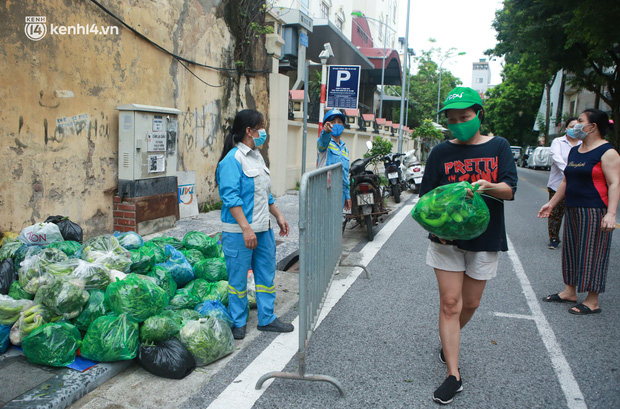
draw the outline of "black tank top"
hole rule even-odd
[[[579,153],[579,146],[575,146],[570,150],[566,167],[564,173],[567,183],[565,197],[565,205],[572,207],[603,208],[607,208],[608,204],[608,196],[607,183],[602,169],[601,158],[606,151],[614,148],[610,143],[606,143],[585,153]]]

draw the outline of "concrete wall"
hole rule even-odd
[[[118,117],[117,105],[131,103],[177,108],[182,111],[179,121],[178,171],[197,171],[196,198],[199,202],[219,200],[213,176],[225,137],[224,130],[239,109],[252,108],[268,113],[269,87],[267,74],[244,75],[191,65],[190,69],[204,81],[217,87],[207,86],[196,78],[173,58],[135,34],[90,1],[76,0],[8,0],[0,3],[0,199],[0,231],[15,231],[56,214],[68,216],[84,228],[85,237],[112,231],[112,197],[117,183]],[[217,67],[235,68],[234,52],[239,30],[228,27],[238,18],[230,15],[229,1],[215,0],[108,0],[102,3],[113,13],[154,42],[184,58]],[[46,16],[46,35],[37,42],[25,36],[26,16]],[[57,26],[90,26],[109,31],[107,35],[84,33],[84,29],[63,35]],[[255,46],[259,71],[264,48]]]

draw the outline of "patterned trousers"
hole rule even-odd
[[[550,241],[553,240],[559,241],[559,233],[562,222],[562,219],[565,212],[565,203],[563,198],[553,209],[548,219],[548,232]],[[548,187],[549,197],[549,201],[555,195],[556,191]]]

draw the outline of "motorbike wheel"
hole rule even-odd
[[[393,198],[394,196],[395,203],[400,203],[400,189],[398,185],[395,184],[391,186],[392,194]]]
[[[374,237],[374,235],[372,219],[371,215],[365,215],[364,218],[364,222],[366,226],[368,239],[369,241],[373,241]]]

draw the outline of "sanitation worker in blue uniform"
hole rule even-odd
[[[324,126],[320,136],[317,141],[317,168],[327,166],[338,163],[342,163],[343,177],[343,208],[347,211],[351,209],[351,204],[349,174],[350,163],[349,158],[349,151],[344,142],[340,140],[346,119],[345,115],[336,109],[332,109],[325,114],[323,122]]]
[[[228,307],[234,322],[232,330],[235,339],[245,338],[248,310],[247,287],[248,270],[252,269],[255,277],[258,314],[258,330],[276,332],[291,332],[295,329],[292,324],[280,321],[273,312],[276,295],[274,282],[276,267],[275,263],[276,251],[275,237],[271,225],[269,212],[275,217],[280,229],[280,236],[286,236],[289,232],[289,225],[275,204],[270,191],[271,185],[269,171],[258,149],[266,140],[265,121],[262,113],[252,110],[243,110],[236,115],[231,132],[227,136],[217,169],[216,174],[220,197],[223,203],[221,212],[222,228],[222,247],[225,257],[229,281],[229,303]]]

